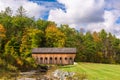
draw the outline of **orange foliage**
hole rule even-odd
[[[5,35],[6,31],[4,27],[0,24],[0,37],[5,37]]]
[[[92,35],[95,42],[99,42],[100,40],[99,36],[97,32],[93,32],[93,35]]]

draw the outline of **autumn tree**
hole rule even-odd
[[[0,53],[1,53],[3,49],[2,50],[3,45],[2,47],[3,43],[2,40],[3,42],[3,40],[6,36],[6,31],[4,27],[0,24]]]
[[[21,41],[20,51],[22,54],[21,55],[25,56],[23,57],[32,56],[30,55],[31,53],[31,49],[34,48],[39,47],[41,42],[42,31],[37,29],[31,28],[26,28],[23,34]]]
[[[86,31],[82,28],[81,27],[80,31],[70,27],[70,26],[66,24],[62,25],[59,26],[61,27],[57,27],[55,22],[43,20],[41,19],[34,19],[34,17],[31,18],[27,16],[26,10],[25,10],[22,6],[18,8],[16,15],[13,16],[12,14],[12,10],[8,7],[3,11],[0,12],[0,69],[2,65],[2,68],[12,66],[12,69],[16,69],[13,67],[16,67],[21,70],[22,68],[27,69],[31,67],[29,66],[35,66],[35,63],[31,55],[32,53],[32,48],[41,47],[73,47],[77,48],[77,51],[75,61],[81,62],[80,61],[88,62],[107,63],[120,63],[120,39],[118,38],[114,35],[110,33],[108,33],[103,29],[99,32],[92,32]]]
[[[6,31],[4,27],[0,24],[0,35],[1,39],[5,37],[5,33]]]
[[[53,24],[49,24],[45,31],[46,42],[46,46],[49,47],[64,47],[65,42],[65,38],[66,38],[64,33],[63,33],[56,27],[57,26]]]

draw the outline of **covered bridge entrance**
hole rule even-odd
[[[76,48],[34,48],[32,51],[32,56],[36,61],[37,64],[64,64],[62,65],[73,64],[74,63],[74,59],[76,54]]]

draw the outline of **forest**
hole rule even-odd
[[[38,65],[36,65],[34,60],[31,55],[31,52],[33,48],[42,47],[73,47],[77,48],[77,52],[75,60],[77,62],[87,62],[100,63],[119,64],[120,62],[120,39],[116,37],[116,36],[112,34],[107,32],[103,29],[99,32],[93,32],[87,31],[86,33],[82,27],[79,31],[73,28],[66,24],[61,24],[59,27],[55,22],[39,19],[35,19],[33,15],[33,17],[30,17],[26,16],[27,12],[21,5],[17,10],[15,15],[12,14],[12,11],[10,7],[8,7],[3,11],[0,12],[0,69],[14,71],[16,70],[29,69],[35,68]]]

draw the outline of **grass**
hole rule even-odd
[[[62,66],[59,68],[65,71],[74,72],[82,74],[86,74],[88,79],[89,80],[120,80],[120,65],[108,64],[104,64],[90,63],[79,63],[75,65],[72,65]]]

